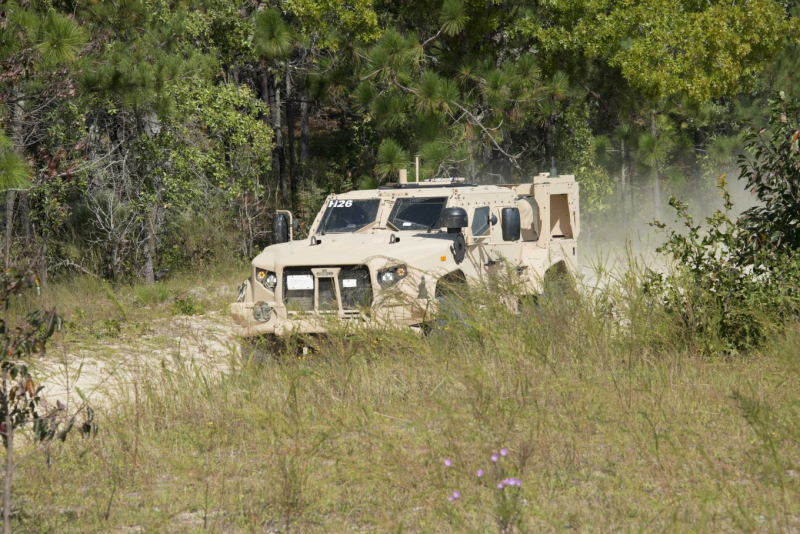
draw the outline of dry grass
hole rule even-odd
[[[355,530],[433,532],[641,530],[670,531],[800,531],[800,437],[797,380],[800,370],[800,331],[791,327],[763,352],[740,358],[699,358],[678,325],[641,297],[633,277],[617,279],[594,297],[559,294],[515,315],[492,294],[510,290],[503,284],[476,292],[458,306],[458,315],[422,338],[408,331],[337,332],[309,358],[291,352],[265,364],[248,364],[232,354],[225,363],[231,371],[222,376],[188,364],[134,373],[129,389],[97,410],[101,431],[95,439],[72,438],[52,450],[52,467],[40,455],[19,466],[15,486],[18,532],[288,532],[339,532]],[[521,478],[521,489],[495,487],[506,475]],[[169,299],[151,306],[152,314],[169,314]],[[510,453],[495,464],[489,457],[505,446]],[[626,302],[612,311],[597,303]],[[456,489],[461,498],[447,500]]]

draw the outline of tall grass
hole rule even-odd
[[[504,275],[464,295],[454,296],[426,334],[390,328],[363,330],[343,325],[328,338],[307,340],[316,349],[306,356],[290,347],[265,363],[251,363],[231,353],[226,374],[187,365],[154,370],[144,366],[127,391],[97,410],[102,429],[95,439],[72,440],[54,451],[52,467],[34,459],[19,468],[16,491],[22,498],[15,525],[19,531],[107,531],[140,528],[145,531],[288,532],[339,532],[359,529],[426,532],[670,530],[725,531],[788,531],[800,529],[800,431],[796,382],[800,371],[800,330],[795,326],[778,328],[769,346],[746,357],[702,356],[683,316],[667,311],[645,287],[646,267],[634,260],[623,269],[604,272],[595,288],[578,290],[552,281],[538,300],[521,298],[525,292]],[[511,477],[521,483],[499,489],[496,484]]]

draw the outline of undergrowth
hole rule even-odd
[[[763,345],[740,358],[725,351],[708,352],[706,343],[644,283],[651,270],[641,262],[625,258],[622,268],[599,267],[599,283],[577,289],[555,280],[538,299],[524,299],[509,273],[452,300],[449,312],[435,318],[426,334],[387,327],[366,330],[340,323],[327,338],[303,340],[315,349],[305,356],[292,342],[266,362],[254,363],[231,353],[224,373],[196,366],[142,367],[129,386],[96,411],[101,430],[94,440],[72,440],[53,453],[52,466],[33,458],[17,472],[18,511],[15,517],[17,531],[116,531],[337,532],[359,529],[400,532],[527,532],[577,530],[793,531],[800,527],[800,433],[796,383],[800,369],[800,328],[765,317]]]

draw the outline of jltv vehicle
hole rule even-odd
[[[378,324],[418,326],[429,320],[444,281],[462,281],[468,284],[486,279],[510,263],[535,293],[547,272],[575,272],[577,263],[577,241],[579,230],[579,189],[573,175],[556,176],[544,173],[534,177],[531,183],[504,185],[477,185],[450,179],[408,183],[404,180],[375,189],[328,196],[309,230],[309,238],[293,240],[291,213],[277,212],[274,222],[274,242],[253,259],[251,276],[240,286],[238,302],[231,304],[231,313],[243,337],[326,332],[330,319]]]

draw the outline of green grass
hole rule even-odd
[[[72,438],[51,448],[52,466],[41,453],[20,464],[15,478],[16,528],[20,532],[193,531],[232,532],[342,532],[357,529],[422,532],[551,531],[791,531],[800,528],[800,425],[797,380],[800,375],[800,329],[795,325],[777,331],[771,344],[758,353],[734,357],[701,357],[680,323],[642,295],[635,270],[610,281],[600,293],[578,295],[561,291],[516,315],[505,302],[514,301],[514,288],[506,282],[474,291],[458,307],[457,315],[424,337],[405,330],[342,330],[316,343],[317,352],[305,357],[291,350],[264,364],[249,364],[232,354],[225,375],[187,365],[135,374],[128,390],[96,409],[101,432],[94,439]],[[134,308],[130,318],[173,313],[169,300],[155,296],[146,309]],[[494,487],[505,475],[521,478],[521,489]],[[494,465],[489,455],[506,446],[510,454]],[[188,280],[170,287],[170,296],[192,285]],[[118,293],[123,306],[140,289]],[[452,502],[446,498],[457,489],[462,497]],[[207,291],[220,278],[208,276]]]
[[[142,284],[128,285],[114,285],[106,281],[86,276],[67,279],[46,285],[37,299],[31,291],[30,297],[13,303],[13,312],[18,314],[27,313],[34,309],[56,307],[63,319],[66,326],[65,335],[67,340],[86,343],[98,340],[134,337],[154,320],[167,318],[178,315],[195,315],[206,312],[228,313],[230,303],[236,298],[236,287],[249,273],[249,265],[239,262],[176,275],[150,286]]]

